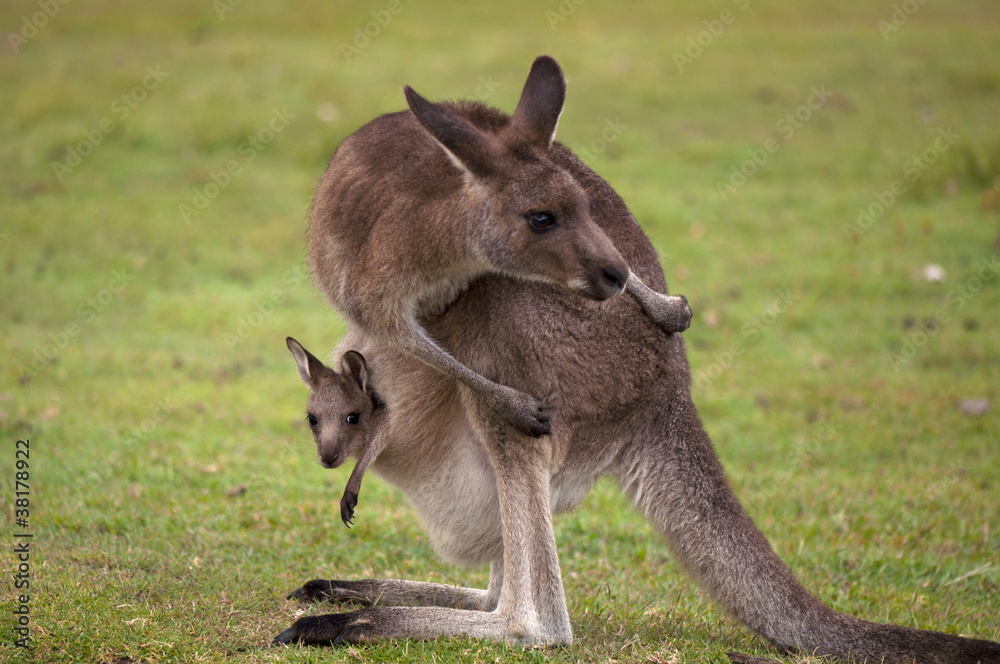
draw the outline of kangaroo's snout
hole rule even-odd
[[[584,279],[576,279],[570,282],[569,288],[581,296],[598,301],[604,301],[616,296],[624,291],[630,271],[625,263],[617,264],[606,265],[592,270]]]
[[[613,295],[620,294],[625,287],[628,274],[628,268],[622,269],[623,266],[611,266],[603,268],[602,276],[606,286],[613,291]]]
[[[595,225],[590,230],[590,234],[583,236],[587,241],[578,246],[575,270],[576,276],[568,282],[570,290],[583,297],[598,301],[604,301],[616,296],[624,291],[631,272],[627,264],[612,243]]]
[[[338,436],[333,440],[317,440],[317,449],[321,465],[327,469],[333,469],[337,468],[343,464],[351,453],[351,439],[346,439],[342,436]]]
[[[344,461],[344,455],[342,455],[340,449],[327,449],[321,448],[319,451],[319,457],[322,466],[327,469],[333,469],[339,467]]]

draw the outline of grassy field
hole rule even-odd
[[[387,576],[485,586],[487,572],[440,563],[402,497],[374,477],[368,480],[354,531],[342,527],[336,505],[348,471],[323,471],[302,417],[306,394],[282,339],[292,334],[312,349],[334,346],[344,326],[322,302],[304,270],[306,214],[315,183],[338,141],[376,114],[402,108],[404,83],[432,99],[477,98],[511,111],[533,56],[546,51],[560,59],[570,83],[559,136],[618,189],[658,248],[671,289],[688,296],[697,315],[687,338],[699,409],[741,499],[784,559],[824,602],[867,618],[1000,640],[1000,211],[1000,20],[991,1],[786,3],[768,0],[603,3],[579,0],[487,4],[398,0],[311,3],[183,0],[174,3],[20,2],[0,6],[0,79],[5,107],[0,117],[0,281],[1,551],[0,660],[50,662],[296,662],[340,661],[723,662],[728,649],[779,658],[767,644],[718,612],[678,570],[665,546],[607,483],[556,524],[576,643],[548,652],[463,640],[330,650],[266,648],[302,609],[283,596],[309,578]],[[30,540],[30,651],[14,648],[18,565],[13,546]],[[16,440],[30,439],[28,524],[16,525]]]

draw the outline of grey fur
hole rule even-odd
[[[683,338],[659,328],[636,299],[615,297],[599,303],[573,296],[563,287],[490,273],[472,280],[445,306],[424,312],[421,322],[428,336],[474,373],[525,394],[542,395],[550,413],[551,435],[535,439],[512,427],[465,383],[454,380],[359,326],[351,326],[339,350],[357,349],[367,360],[369,379],[387,405],[384,441],[371,469],[402,490],[418,513],[437,551],[448,560],[469,564],[491,563],[488,590],[453,589],[401,581],[315,581],[296,592],[303,597],[357,600],[370,605],[354,612],[301,618],[275,639],[275,643],[355,643],[388,638],[431,638],[461,634],[528,644],[566,644],[572,641],[551,519],[551,513],[576,506],[599,476],[616,476],[625,494],[664,537],[678,560],[726,611],[782,648],[861,661],[935,664],[1000,663],[1000,644],[893,625],[875,624],[833,611],[812,596],[779,559],[733,495],[690,395],[691,378]],[[667,292],[657,254],[617,194],[564,147],[554,142],[545,155],[589,193],[589,213],[639,279],[657,293]],[[477,104],[453,105],[452,110],[483,132],[503,131],[511,119]]]
[[[474,390],[483,406],[527,434],[537,436],[550,432],[545,402],[474,373],[427,334],[420,319],[439,312],[476,278],[490,273],[559,285],[585,298],[605,300],[637,285],[621,255],[590,215],[587,192],[566,169],[550,158],[556,126],[565,96],[565,80],[555,60],[542,55],[533,64],[513,118],[504,118],[501,126],[484,127],[469,116],[470,106],[431,103],[407,86],[404,93],[411,110],[380,116],[345,139],[334,153],[316,193],[311,213],[309,258],[317,283],[327,298],[349,320],[385,343],[422,361]],[[663,314],[662,324],[670,331],[686,329],[691,316],[686,301],[675,298],[658,302],[647,288],[642,294],[652,315]]]

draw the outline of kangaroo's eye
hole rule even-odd
[[[316,427],[318,423],[318,418],[314,415],[312,413],[308,413],[310,414],[307,414],[307,420],[310,426],[312,427]]]
[[[347,424],[352,425],[358,424],[359,420],[360,420],[360,416],[358,412],[352,412],[346,416],[346,420],[345,420]]]
[[[542,232],[550,230],[556,226],[556,219],[554,214],[544,211],[533,211],[526,214],[525,217],[529,226],[533,231]]]

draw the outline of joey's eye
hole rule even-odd
[[[358,412],[352,412],[346,416],[346,420],[345,420],[347,424],[352,425],[358,424],[360,417]]]
[[[556,219],[554,214],[544,211],[533,211],[526,214],[525,217],[529,226],[533,231],[542,232],[550,230],[556,226]]]
[[[310,414],[307,414],[307,420],[310,426],[313,427],[317,426],[318,422],[318,418],[314,415],[312,413],[308,413]]]

